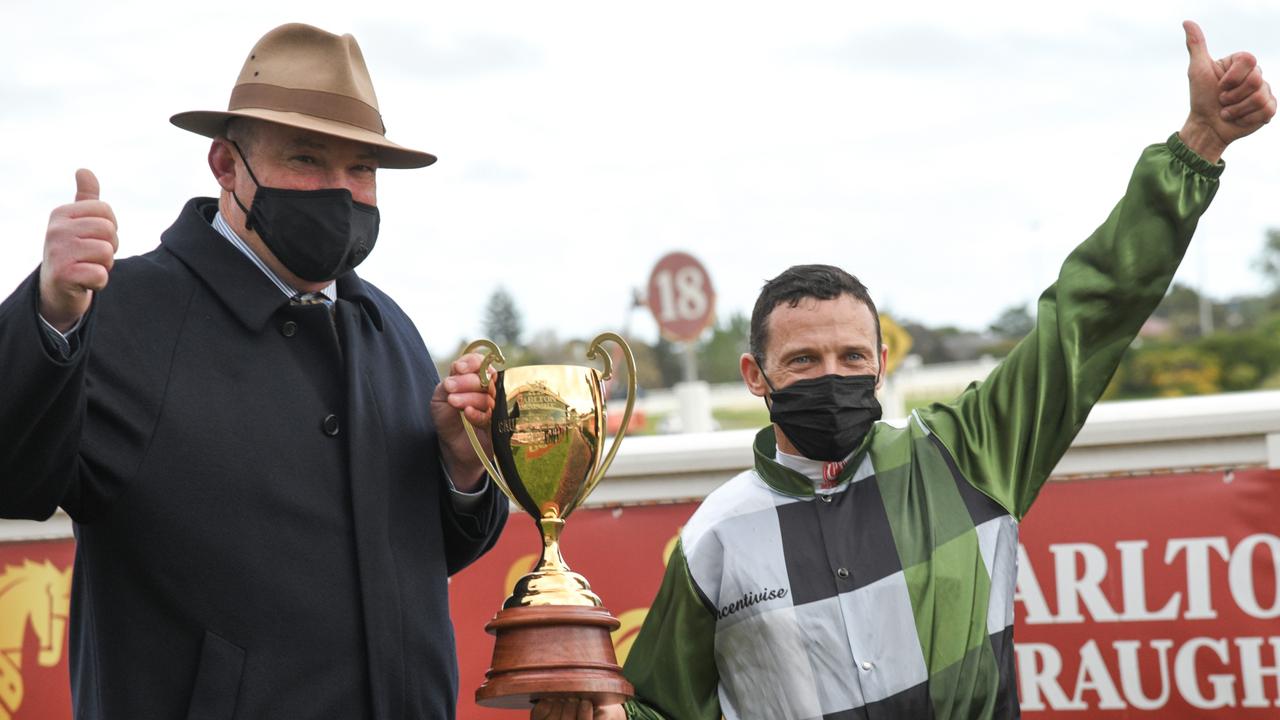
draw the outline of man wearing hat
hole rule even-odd
[[[355,39],[296,24],[273,29],[249,53],[225,112],[186,112],[171,118],[176,126],[214,138],[207,157],[220,195],[189,200],[154,251],[115,263],[116,220],[91,171],[77,171],[75,201],[52,212],[41,266],[0,307],[0,346],[7,380],[0,420],[0,516],[45,519],[61,505],[75,522],[77,543],[71,617],[71,676],[76,718],[452,718],[457,676],[446,579],[490,548],[505,521],[508,504],[488,481],[463,432],[458,410],[485,424],[492,401],[480,387],[478,356],[461,357],[442,383],[413,323],[391,299],[353,272],[378,240],[377,169],[424,167],[436,157],[388,141],[368,73]]]

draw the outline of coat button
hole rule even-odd
[[[290,320],[285,322],[280,326],[280,331],[283,336],[287,338],[293,337],[297,332],[297,325],[295,321]]]
[[[322,420],[322,428],[324,433],[332,437],[338,435],[340,430],[338,418],[334,414],[329,414]]]
[[[829,494],[824,494],[819,496],[823,502],[828,504],[833,502],[833,496]]]
[[[847,579],[850,573],[847,568],[842,567],[836,570],[836,574],[839,578],[843,579]]]

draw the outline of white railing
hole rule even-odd
[[[1054,478],[1101,477],[1214,468],[1280,467],[1280,390],[1182,398],[1105,403],[1098,405],[1054,473]],[[698,500],[752,463],[751,443],[756,430],[734,430],[708,433],[626,437],[608,476],[588,499],[591,506]],[[48,522],[0,520],[0,542],[71,537],[71,522],[61,512]]]
[[[918,401],[933,401],[958,396],[971,382],[984,380],[1000,362],[995,358],[987,355],[972,361],[945,363],[921,364],[919,356],[908,356],[900,367],[888,376],[878,397],[887,417],[899,417],[905,415],[907,407]]]
[[[1168,399],[1113,402],[1098,405],[1054,472],[1054,479],[1130,475],[1195,469],[1263,467],[1280,468],[1280,390]],[[754,429],[699,434],[626,438],[607,477],[589,498],[589,505],[665,502],[700,498],[751,464]]]

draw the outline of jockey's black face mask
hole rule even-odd
[[[803,455],[811,459],[832,462],[844,459],[860,444],[875,422],[882,417],[882,409],[875,395],[878,377],[874,375],[843,376],[834,374],[800,380],[780,389],[774,388],[757,359],[757,365],[770,389],[769,404],[770,418]]]

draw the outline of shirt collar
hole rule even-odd
[[[774,461],[780,465],[795,471],[808,479],[821,490],[830,489],[838,483],[838,477],[852,457],[852,453],[841,460],[836,462],[812,459],[799,455],[794,455],[783,451],[779,448],[775,450]]]
[[[777,462],[777,447],[774,427],[770,425],[762,429],[756,436],[753,445],[755,470],[770,488],[782,494],[794,497],[814,497],[816,488],[815,483],[803,474]],[[880,425],[876,422],[849,458],[836,479],[835,488],[841,487],[851,479],[861,464],[862,459],[869,448],[871,439]]]
[[[262,271],[287,298],[292,298],[299,294],[299,291],[280,278],[238,235],[229,225],[219,210],[211,222],[212,227],[250,260],[258,269]],[[337,294],[336,283],[331,282],[319,291],[332,302],[337,301]]]

